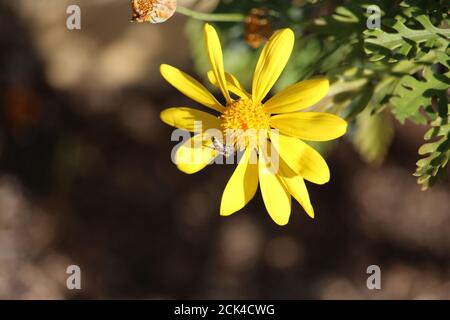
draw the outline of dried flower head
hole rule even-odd
[[[145,22],[156,23],[162,23],[172,17],[176,10],[177,6],[177,0],[132,0],[131,4],[133,12],[132,22],[136,22],[141,23]]]
[[[245,20],[245,39],[249,46],[256,49],[257,48],[272,35],[272,29],[268,17],[268,12],[266,9],[258,8],[253,8],[248,15]]]

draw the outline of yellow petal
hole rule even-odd
[[[209,24],[205,24],[204,30],[206,46],[211,67],[216,79],[217,79],[218,85],[222,92],[228,104],[232,101],[227,88],[227,82],[225,77],[223,61],[223,56],[220,41],[217,33],[215,29]]]
[[[321,99],[325,97],[329,89],[329,83],[327,79],[323,78],[321,79],[313,79],[300,82],[290,86],[278,93],[264,104],[267,111],[271,113],[282,113],[298,111],[309,107],[320,101]]]
[[[250,153],[256,151],[247,148],[240,160],[238,165],[226,186],[221,201],[220,214],[223,216],[227,216],[241,209],[252,199],[256,192],[258,185],[258,169],[256,164],[249,163]]]
[[[280,169],[282,173],[281,178],[284,183],[286,188],[289,192],[299,203],[303,208],[308,215],[312,218],[314,218],[314,210],[311,204],[309,195],[304,180],[301,176],[295,175],[295,173],[288,167],[284,161],[280,161]]]
[[[275,147],[278,151],[282,160],[289,166],[296,175],[300,175],[307,180],[317,184],[323,184],[329,181],[330,177],[330,174],[328,166],[322,156],[314,149],[299,139],[271,132],[271,138],[279,144],[277,146],[275,142]],[[277,137],[273,136],[277,135]]]
[[[315,112],[299,112],[295,113],[289,113],[272,116],[270,120],[271,126],[280,130],[281,133],[299,138],[304,140],[319,141],[326,141],[335,139],[345,134],[347,127],[347,122],[341,118],[332,114]]]
[[[185,95],[193,100],[198,102],[203,105],[213,109],[219,112],[223,112],[224,108],[216,99],[203,85],[193,78],[187,74],[176,68],[169,65],[164,64],[160,66],[160,71],[163,77],[173,86]]]
[[[192,132],[197,131],[204,131],[213,128],[220,128],[220,120],[216,117],[208,113],[198,110],[190,108],[184,107],[176,107],[163,110],[160,115],[162,121],[169,125],[174,127]]]
[[[205,146],[206,142],[209,138],[202,134],[198,134],[189,139],[181,145],[178,148],[175,152],[175,161],[177,166],[179,170],[188,174],[192,174],[197,172],[201,170],[205,167],[217,156],[217,152],[214,148]]]
[[[289,220],[291,209],[291,198],[289,193],[285,188],[283,183],[274,171],[270,167],[269,157],[267,155],[264,151],[260,149],[258,164],[260,187],[264,203],[267,210],[272,219],[279,225],[286,225]]]
[[[227,83],[228,90],[242,98],[249,98],[250,94],[248,93],[234,76],[230,74],[225,72],[225,76]],[[216,79],[215,75],[213,71],[210,71],[207,73],[208,79],[214,86],[219,87],[219,85]]]
[[[294,32],[290,29],[283,29],[274,33],[262,51],[258,61],[253,79],[252,88],[253,101],[257,103],[261,102],[271,89],[279,77],[286,65],[292,51],[294,44]]]

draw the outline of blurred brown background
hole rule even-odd
[[[184,28],[186,19],[178,15],[160,26],[131,24],[129,1],[109,0],[0,0],[0,299],[94,298],[288,298],[450,299],[450,190],[448,181],[437,185],[431,191],[421,192],[412,175],[425,128],[408,125],[396,127],[396,136],[387,161],[379,168],[370,168],[361,161],[344,137],[327,158],[332,174],[332,181],[324,186],[308,185],[317,217],[310,220],[298,204],[294,205],[291,220],[287,227],[278,227],[268,217],[259,194],[244,210],[228,218],[220,218],[218,211],[222,191],[234,167],[214,166],[192,176],[180,173],[170,161],[170,129],[159,120],[159,113],[164,107],[188,105],[189,101],[163,81],[158,71],[160,63],[170,63],[194,74]],[[80,4],[82,11],[82,31],[69,31],[66,27],[66,9],[69,4]],[[82,271],[82,291],[71,291],[66,288],[66,266],[78,264]],[[366,268],[373,264],[380,265],[382,273],[382,290],[368,290]],[[206,1],[205,11],[216,1]],[[179,1],[187,6],[194,1]]]

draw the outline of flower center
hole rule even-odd
[[[262,104],[255,105],[250,99],[241,99],[228,104],[220,117],[222,129],[229,139],[230,135],[231,135],[232,142],[231,143],[240,149],[249,145],[256,141],[256,137],[261,134],[265,136],[270,128],[270,116],[263,108]]]
[[[267,130],[270,128],[269,123],[270,118],[269,114],[265,112],[261,104],[256,105],[249,99],[240,99],[227,105],[222,115],[220,116],[222,129],[224,130],[246,130],[250,129],[257,130]]]

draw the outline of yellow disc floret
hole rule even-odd
[[[232,143],[239,148],[250,146],[251,141],[256,141],[256,136],[261,134],[266,135],[266,131],[270,129],[270,114],[265,111],[262,104],[255,104],[251,99],[241,99],[228,104],[220,117],[222,129],[226,134],[228,139],[231,135]]]
[[[255,104],[249,99],[240,99],[227,105],[223,113],[220,118],[221,120],[221,125],[223,130],[246,130],[250,129],[257,130],[265,130],[269,129],[270,115],[263,110],[263,105],[259,104]]]

